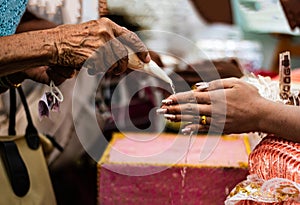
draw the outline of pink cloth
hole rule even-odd
[[[243,137],[237,136],[219,138],[215,136],[193,136],[191,143],[191,147],[186,162],[184,156],[187,150],[189,143],[189,136],[170,134],[160,134],[156,136],[155,134],[126,133],[126,138],[114,138],[110,146],[106,151],[98,167],[98,190],[99,194],[98,199],[99,204],[112,205],[112,204],[133,205],[160,205],[164,204],[177,205],[181,205],[185,204],[194,205],[223,204],[229,191],[240,181],[245,179],[248,173],[247,164],[248,156]],[[184,167],[186,167],[186,172],[184,181],[182,174]]]

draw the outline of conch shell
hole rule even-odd
[[[145,63],[141,61],[138,57],[131,49],[127,47],[129,60],[128,63],[128,68],[139,71],[147,73],[164,81],[170,84],[172,84],[172,80],[170,78],[155,62],[151,60],[149,63]]]

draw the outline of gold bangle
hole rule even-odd
[[[21,83],[12,83],[8,78],[8,76],[4,76],[4,79],[8,82],[6,83],[10,86],[9,87],[17,88],[21,86]]]

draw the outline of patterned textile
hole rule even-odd
[[[300,143],[293,142],[277,137],[269,135],[262,140],[255,148],[249,156],[249,175],[246,180],[238,184],[231,192],[224,205],[296,205],[300,205]]]
[[[19,23],[21,18],[25,11],[27,3],[27,0],[0,0],[0,36],[5,36],[9,35],[14,34]]]

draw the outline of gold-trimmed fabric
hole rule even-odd
[[[300,204],[300,154],[300,143],[293,142],[273,136],[266,137],[258,144],[249,157],[249,170],[250,174],[246,180],[240,183],[232,190],[225,203],[225,205],[248,205],[264,204],[289,205]]]

